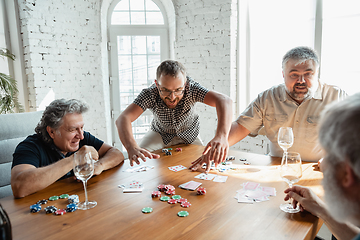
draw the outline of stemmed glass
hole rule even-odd
[[[290,188],[292,187],[294,183],[298,182],[302,175],[301,158],[299,153],[293,152],[284,152],[283,155],[281,165],[280,175],[283,180],[288,183],[288,184]],[[296,213],[300,211],[299,207],[298,205],[295,209],[291,203],[290,199],[289,198],[289,202],[280,205],[280,209],[285,212],[292,213]]]
[[[74,174],[77,178],[83,182],[85,194],[85,202],[80,202],[78,205],[78,209],[86,210],[94,207],[98,204],[97,203],[96,201],[88,201],[87,190],[87,182],[92,176],[94,172],[94,161],[91,156],[91,152],[85,153],[81,153],[78,152],[74,153],[74,163],[73,168]]]
[[[281,127],[278,132],[278,143],[279,145],[284,151],[286,153],[288,148],[289,148],[293,145],[294,141],[294,137],[293,132],[291,127]]]

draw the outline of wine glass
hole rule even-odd
[[[85,194],[85,202],[80,202],[78,205],[78,209],[86,210],[94,207],[98,204],[97,203],[96,201],[88,201],[87,190],[87,182],[92,176],[94,172],[94,161],[91,156],[91,152],[85,153],[81,153],[78,152],[74,153],[74,164],[73,168],[74,174],[77,178],[83,182]]]
[[[281,164],[280,175],[283,180],[288,183],[288,184],[290,188],[292,187],[294,183],[298,182],[302,175],[302,171],[301,160],[300,154],[295,152],[284,152],[283,155]],[[295,209],[291,203],[291,201],[289,198],[289,202],[280,205],[280,209],[284,211],[285,212],[292,213],[296,213],[300,211],[299,207],[298,205]]]
[[[278,143],[279,145],[284,151],[286,153],[288,148],[289,148],[293,145],[294,141],[294,137],[293,132],[291,127],[281,127],[278,132]]]

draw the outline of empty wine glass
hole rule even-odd
[[[294,141],[294,137],[293,132],[291,127],[281,127],[278,132],[278,143],[279,145],[284,151],[286,153],[288,148],[289,148],[293,145]]]
[[[283,180],[288,183],[288,184],[290,188],[292,187],[294,183],[298,182],[302,175],[301,158],[299,153],[293,152],[284,152],[283,155],[281,164],[280,175]],[[295,209],[291,203],[291,201],[289,198],[289,202],[280,205],[280,209],[284,211],[285,212],[292,213],[296,213],[300,211],[299,207],[298,205]]]
[[[81,153],[78,152],[74,153],[74,164],[73,168],[74,174],[77,178],[83,182],[85,194],[85,202],[80,202],[78,205],[78,209],[86,210],[94,207],[98,204],[97,203],[96,201],[88,201],[87,190],[87,182],[92,176],[94,172],[94,161],[91,156],[91,152],[85,153]]]

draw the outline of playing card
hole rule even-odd
[[[169,167],[168,166],[169,170],[176,172],[186,169],[188,169],[184,166],[182,165],[178,165],[176,166]]]
[[[189,182],[179,185],[179,187],[187,190],[192,190],[192,191],[199,187],[202,183],[193,181],[189,181]]]
[[[214,174],[208,174],[202,173],[194,177],[196,178],[204,180],[211,180],[213,179],[218,175]]]
[[[134,181],[129,182],[129,183],[118,185],[118,187],[123,188],[123,192],[125,193],[136,192],[134,193],[142,192],[143,188],[144,188],[142,183],[139,182],[134,180]]]
[[[261,185],[259,183],[251,182],[246,182],[243,186],[245,190],[254,190]]]
[[[226,182],[226,181],[228,177],[229,176],[223,176],[217,175],[214,179],[213,181],[216,182]]]
[[[272,196],[276,196],[276,192],[275,188],[271,187],[261,187],[261,190],[267,194],[267,195]]]

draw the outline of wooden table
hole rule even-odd
[[[160,151],[156,151],[161,155],[160,159],[148,161],[142,165],[154,166],[154,169],[144,172],[129,173],[123,171],[129,168],[129,161],[121,165],[89,180],[88,185],[88,191],[89,199],[97,201],[98,205],[94,208],[86,211],[80,210],[60,216],[45,214],[43,210],[38,213],[30,213],[29,206],[40,200],[65,193],[79,195],[81,201],[84,200],[84,192],[82,183],[67,179],[57,182],[45,189],[22,199],[15,199],[11,197],[0,199],[1,203],[9,215],[12,225],[13,239],[278,239],[313,239],[322,224],[321,220],[308,213],[287,214],[281,211],[278,206],[283,202],[284,195],[283,190],[287,188],[287,184],[280,179],[279,172],[280,159],[261,155],[231,150],[229,155],[237,157],[233,164],[238,165],[239,170],[232,170],[222,173],[212,171],[220,175],[229,175],[228,179],[225,184],[193,178],[200,173],[187,170],[176,172],[170,171],[168,167],[180,164],[187,166],[202,153],[203,147],[194,145],[178,145],[183,148],[182,152],[173,152],[173,156],[166,156]],[[276,187],[277,197],[270,197],[269,201],[250,204],[240,203],[234,198],[236,191],[242,188],[241,184],[248,181],[255,181],[264,186]],[[170,184],[176,186],[176,193],[187,199],[193,205],[189,208],[181,208],[179,204],[173,205],[151,198],[151,192],[157,189],[158,184]],[[320,184],[322,173],[314,171],[311,163],[303,163],[303,177],[297,184],[310,187],[318,194],[322,195],[322,188]],[[142,193],[124,193],[117,185],[135,180],[144,183],[145,188]],[[196,192],[181,189],[177,186],[191,180],[202,182],[207,191],[206,195],[197,195]],[[64,208],[67,204],[67,200],[59,200],[45,204]],[[191,214],[187,217],[178,217],[177,213],[182,210],[186,210]],[[149,214],[142,213],[141,209],[148,206],[155,210]],[[251,165],[244,165],[238,158],[246,158]]]

